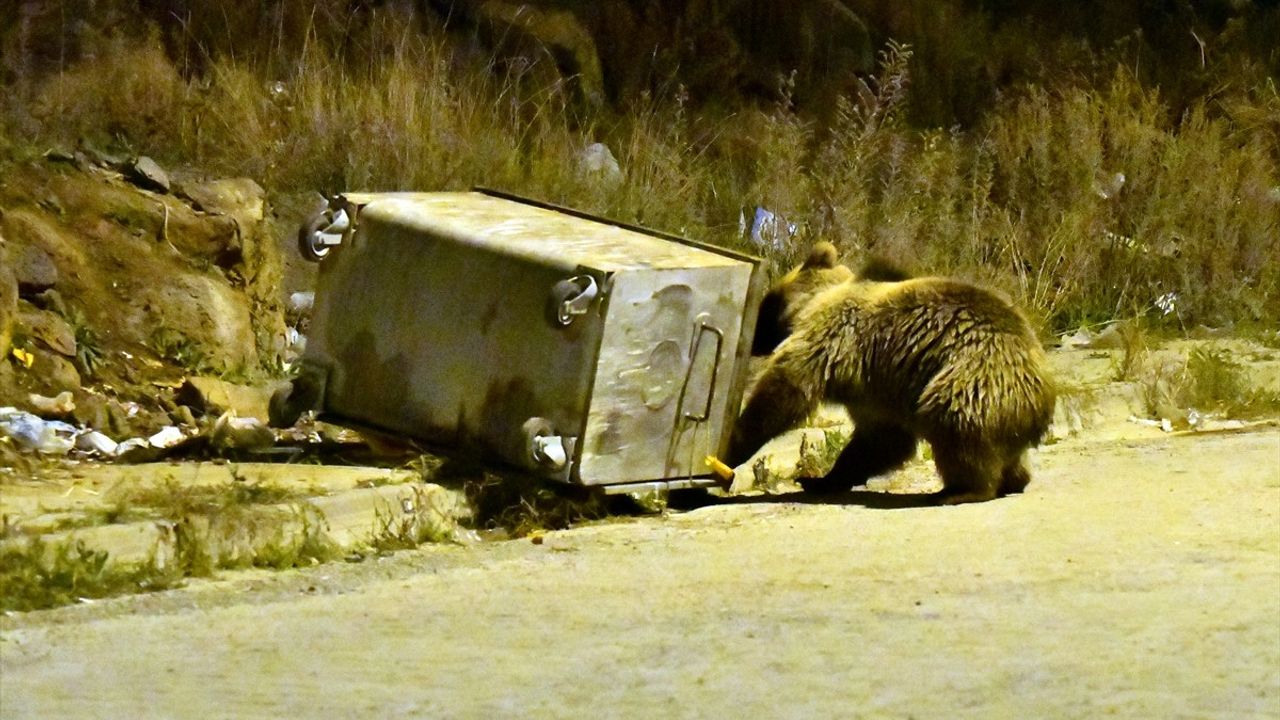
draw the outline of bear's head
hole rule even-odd
[[[770,353],[791,334],[797,315],[817,294],[834,285],[851,280],[855,275],[849,268],[838,263],[838,252],[832,244],[824,241],[816,243],[803,263],[782,276],[762,299],[753,341],[752,354],[765,355]]]
[[[752,346],[753,355],[768,355],[792,333],[795,319],[816,295],[835,285],[851,281],[876,283],[883,282],[898,282],[913,279],[913,274],[888,259],[878,256],[869,257],[856,273],[845,265],[839,263],[838,250],[829,242],[823,241],[815,244],[805,261],[778,280],[762,299]]]

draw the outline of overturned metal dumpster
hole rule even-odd
[[[659,483],[671,488],[715,483],[705,459],[724,451],[743,394],[750,343],[764,279],[759,259],[493,191],[453,193],[343,194],[299,233],[302,252],[321,264],[307,347],[291,392],[277,401],[276,415],[288,423],[305,409],[317,409],[325,419],[400,433],[438,445],[470,448],[552,479],[618,491]]]

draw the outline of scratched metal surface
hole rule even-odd
[[[354,232],[322,262],[305,363],[326,369],[328,377],[324,408],[327,415],[399,432],[437,444],[476,446],[507,462],[562,480],[593,485],[707,475],[702,459],[721,447],[740,397],[745,361],[738,351],[758,264],[627,229],[479,193],[348,194],[345,199],[358,208]],[[537,465],[529,456],[523,424],[530,417],[548,418],[557,433],[577,439],[572,466],[559,473]],[[550,291],[556,282],[580,273],[595,277],[603,292],[567,329],[548,319]],[[705,415],[706,422],[686,421],[684,415]],[[704,324],[724,334],[720,343]]]

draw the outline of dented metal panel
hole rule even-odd
[[[509,196],[474,192],[350,194],[337,200],[351,220],[341,241],[323,259],[306,357],[307,372],[324,376],[321,408],[327,416],[396,431],[433,442],[480,447],[507,461],[558,479],[594,486],[708,475],[703,458],[724,448],[742,393],[748,342],[762,283],[758,260]]]

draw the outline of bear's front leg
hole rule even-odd
[[[795,356],[784,348],[772,357],[754,388],[746,406],[736,422],[729,453],[729,465],[736,466],[748,460],[768,441],[799,425],[814,411],[821,399],[822,383],[797,362]]]

